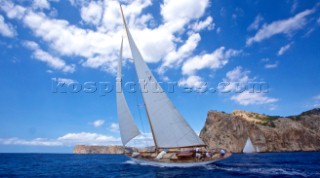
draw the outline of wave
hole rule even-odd
[[[245,168],[228,166],[212,165],[206,165],[205,168],[209,170],[220,170],[230,172],[234,172],[250,174],[270,175],[273,176],[278,175],[297,176],[305,177],[314,176],[319,176],[320,174],[320,172],[303,172],[299,170],[292,169],[276,168]]]

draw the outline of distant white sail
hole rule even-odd
[[[255,151],[254,147],[251,141],[250,137],[248,137],[248,138],[245,145],[243,149],[243,153],[254,153]]]
[[[260,152],[260,150],[258,146],[256,148],[256,152]]]
[[[169,99],[166,94],[158,83],[148,67],[144,61],[131,35],[129,30],[126,25],[125,20],[123,18],[128,38],[135,67],[137,75],[139,79],[140,86],[142,90],[147,91],[142,93],[143,97],[150,123],[156,145],[159,148],[165,148],[184,147],[205,145],[203,142],[194,131],[188,124],[174,106]],[[157,92],[155,92],[155,85],[157,85]],[[146,85],[140,81],[148,82]]]
[[[131,139],[140,134],[139,130],[134,122],[133,118],[126,101],[123,93],[121,85],[122,81],[122,57],[123,39],[121,43],[120,54],[118,63],[117,82],[116,86],[117,110],[118,114],[119,126],[121,138],[123,145],[126,145]]]

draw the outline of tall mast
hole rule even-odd
[[[145,108],[147,115],[147,116],[149,123],[153,138],[156,149],[158,148],[158,147],[156,139],[153,128],[152,124],[148,110],[148,108],[146,104],[145,103],[145,99],[143,95],[142,96],[144,102]],[[127,35],[127,37],[129,33],[126,22],[122,8],[121,4],[120,3],[120,7],[123,21]],[[130,44],[130,40],[128,40],[129,42]],[[134,60],[133,60],[134,62],[136,61]]]

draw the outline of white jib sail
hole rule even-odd
[[[131,139],[140,134],[139,130],[134,122],[133,118],[128,106],[121,86],[122,80],[122,57],[123,39],[121,43],[120,54],[118,64],[117,80],[116,85],[116,89],[117,109],[119,124],[119,126],[121,138],[123,145],[126,145]]]
[[[125,20],[123,15],[124,24],[126,29],[129,42],[133,59],[137,75],[139,79],[140,87],[142,91],[142,95],[146,106],[147,113],[149,117],[150,124],[153,130],[153,134],[156,144],[157,148],[164,148],[185,147],[201,145],[205,145],[203,142],[194,131],[188,124],[169,99],[160,86],[144,61],[131,35],[129,30],[126,25]]]
[[[249,136],[248,138],[245,145],[243,149],[243,153],[251,153],[255,152],[255,150],[250,138]]]

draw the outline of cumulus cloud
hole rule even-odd
[[[184,44],[177,49],[178,50],[173,50],[171,51],[165,56],[164,61],[160,67],[159,69],[159,73],[163,73],[165,70],[165,69],[173,67],[180,65],[182,61],[186,58],[190,56],[197,46],[199,42],[201,39],[200,35],[198,33],[194,33],[192,34],[191,34]]]
[[[48,1],[46,0],[34,0],[33,3],[33,5],[32,6],[37,9],[37,8],[42,9],[50,9],[50,5]]]
[[[0,17],[0,34],[6,37],[14,37],[16,34],[16,32],[12,25],[8,23],[6,23],[4,18],[1,14]]]
[[[194,75],[190,75],[192,76],[188,76],[187,78],[182,78],[184,79],[179,80],[178,85],[181,86],[189,87],[194,88],[199,88],[199,89],[203,87],[205,83],[204,83],[202,78],[198,76]]]
[[[223,81],[226,85],[222,87],[218,88],[223,92],[228,92],[240,90],[251,81],[255,80],[249,77],[250,71],[248,70],[243,69],[240,65],[232,70],[228,72],[227,72],[226,76],[223,80]]]
[[[166,29],[167,27],[170,31],[175,32],[181,30],[188,23],[193,19],[196,19],[200,17],[204,14],[206,7],[208,7],[208,0],[178,0],[174,1],[168,0],[164,0],[163,4],[161,6],[161,15],[163,16],[165,23]]]
[[[208,16],[204,21],[200,21],[195,23],[190,27],[195,31],[200,31],[207,28],[209,30],[213,30],[215,25],[213,22],[213,18],[210,16]]]
[[[78,57],[84,60],[79,61],[83,67],[97,68],[112,73],[116,71],[118,50],[121,37],[123,34],[123,26],[119,8],[119,2],[116,0],[109,0],[107,1],[97,1],[93,2],[75,1],[71,3],[79,8],[81,17],[84,22],[93,25],[94,28],[86,29],[71,23],[63,19],[56,19],[49,16],[32,8],[26,7],[7,1],[1,2],[1,8],[9,18],[18,19],[48,46],[50,50],[62,57]],[[144,58],[148,62],[158,62],[163,60],[164,66],[169,68],[180,62],[177,58],[192,55],[193,51],[201,38],[197,32],[207,28],[208,29],[213,28],[213,19],[209,16],[204,21],[199,21],[209,4],[208,0],[189,0],[181,2],[165,0],[160,6],[160,10],[163,20],[160,24],[154,23],[153,16],[149,13],[144,13],[143,9],[152,5],[151,0],[139,0],[137,1],[129,1],[122,6],[131,32]],[[125,41],[123,54],[126,59],[131,57],[128,45]],[[189,39],[181,43],[180,35],[186,33],[190,34]],[[43,4],[44,9],[46,1],[38,0],[39,4]]]
[[[213,69],[217,69],[222,67],[228,63],[230,57],[236,56],[241,53],[241,51],[233,50],[234,49],[225,50],[225,47],[220,47],[211,53],[207,54],[198,55],[188,60],[183,64],[182,69],[182,73],[188,75],[192,75],[196,73],[199,70],[207,68]]]
[[[52,56],[52,55],[47,52],[43,51],[39,46],[38,44],[32,41],[25,41],[23,44],[28,48],[32,50],[34,58],[40,61],[44,62],[49,66],[54,69],[64,71],[62,72],[67,72],[71,73],[75,71],[75,65],[73,64],[69,64],[71,65],[66,64],[65,61],[57,57]]]
[[[93,1],[88,4],[90,5],[84,6],[81,9],[81,16],[82,18],[86,23],[91,24],[98,25],[100,22],[102,15],[102,11],[103,11],[101,2],[95,2]]]
[[[111,136],[101,134],[87,132],[83,132],[79,133],[69,133],[56,139],[64,145],[68,146],[72,146],[77,144],[96,145],[119,145],[121,140],[118,138]]]
[[[257,81],[256,83],[257,77],[250,77],[250,72],[251,71],[243,69],[240,65],[232,70],[228,72],[227,72],[226,76],[223,80],[224,83],[229,85],[225,85],[219,89],[224,92],[228,92],[232,91],[237,92],[237,94],[233,94],[230,99],[236,102],[241,105],[254,105],[269,104],[274,103],[278,101],[278,99],[265,96],[268,94],[261,91],[263,86],[261,84],[259,90],[260,91],[251,90],[251,89],[247,87],[250,83],[255,84],[260,84]],[[256,88],[254,84],[253,87],[255,87]]]
[[[257,93],[246,91],[243,92],[237,95],[232,96],[231,99],[235,101],[241,105],[247,106],[248,105],[256,105],[267,104],[274,103],[278,101],[278,99],[274,98],[267,97],[265,93]]]
[[[119,124],[117,123],[111,123],[108,129],[113,132],[119,132]]]
[[[306,10],[295,15],[295,16],[288,19],[280,20],[273,22],[269,24],[264,24],[253,37],[248,38],[246,42],[247,45],[250,45],[256,42],[260,42],[273,36],[279,34],[286,34],[288,35],[294,32],[303,28],[307,23],[307,16],[314,13],[316,11],[313,9],[308,9]]]
[[[94,127],[100,127],[106,122],[103,120],[97,120],[92,123]]]

